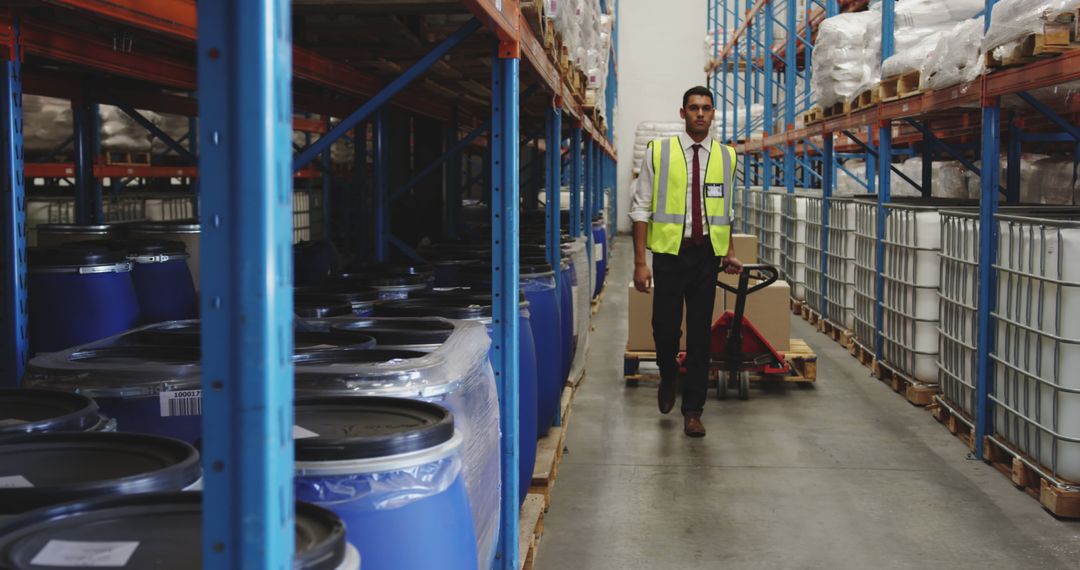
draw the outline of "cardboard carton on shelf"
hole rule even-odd
[[[627,350],[648,352],[655,350],[652,327],[652,292],[646,293],[637,292],[632,282],[628,285],[629,327]],[[758,240],[756,236],[744,234],[733,234],[733,243],[737,257],[745,264],[757,263]],[[723,314],[726,308],[724,290],[717,287],[712,319],[713,323]],[[685,318],[685,313],[682,326],[683,334],[680,341],[680,349],[684,350],[686,345]]]

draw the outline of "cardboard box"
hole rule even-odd
[[[643,351],[655,351],[652,327],[652,293],[642,293],[637,291],[631,281],[629,285],[628,298],[629,330],[626,348],[630,350]],[[752,264],[758,262],[758,240],[756,236],[747,234],[733,234],[733,240],[737,256],[743,263]],[[726,309],[724,290],[717,286],[712,322],[718,319]],[[685,349],[686,342],[685,325],[685,309],[680,344],[680,350]],[[786,297],[783,306],[788,307]],[[648,259],[651,267],[651,253]],[[763,291],[758,294],[767,293]]]
[[[736,257],[745,264],[754,264],[758,263],[758,239],[756,235],[742,234],[733,234],[733,242]]]
[[[652,305],[653,301],[652,292],[644,293],[637,291],[632,283],[629,283],[629,332],[626,346],[628,350],[645,351],[655,351],[652,324]],[[724,291],[718,287],[714,305],[712,323],[724,313]],[[684,310],[682,329],[683,333],[680,342],[680,350],[684,350],[686,346],[685,320],[685,307]]]
[[[745,315],[776,351],[785,351],[789,349],[791,332],[790,285],[785,281],[777,281],[765,289],[758,291],[747,297],[745,309]],[[724,307],[729,311],[735,311],[736,295],[725,291]],[[721,280],[736,287],[738,276],[721,275]]]

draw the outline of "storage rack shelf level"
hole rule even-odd
[[[1010,170],[1019,172],[1020,143],[1028,141],[1080,142],[1075,120],[1080,107],[1074,97],[1062,115],[1036,100],[1028,92],[1080,80],[1080,51],[1070,50],[1053,56],[1024,60],[1019,66],[992,70],[971,83],[936,91],[919,92],[885,102],[873,98],[824,117],[804,91],[820,18],[862,8],[865,3],[808,0],[804,23],[783,42],[773,42],[777,29],[787,30],[779,21],[794,21],[792,8],[784,1],[717,1],[709,3],[710,30],[735,30],[721,46],[719,32],[714,35],[715,52],[708,68],[724,122],[735,125],[728,137],[742,157],[741,187],[780,185],[790,191],[804,184],[821,188],[828,203],[842,159],[857,156],[865,160],[868,174],[859,181],[883,206],[891,201],[892,157],[898,154],[923,153],[926,163],[936,155],[953,157],[980,177],[978,297],[988,301],[978,304],[976,395],[971,442],[976,455],[1009,453],[1004,447],[987,451],[986,437],[991,434],[990,384],[993,372],[989,349],[993,346],[994,274],[992,268],[996,253],[993,227],[1001,189],[1008,203],[1019,200],[1019,176],[1001,180],[997,167],[981,172],[960,151],[974,147],[983,164],[996,164],[1007,144]],[[887,59],[894,52],[895,2],[882,3],[882,57]],[[852,344],[853,353],[881,360],[881,338],[879,333],[864,346]],[[876,258],[880,276],[885,218],[879,215]],[[773,98],[777,91],[784,102],[783,122],[774,121]],[[985,0],[985,27],[990,27],[995,0]],[[1021,101],[1003,115],[1000,101],[1005,96]],[[753,103],[766,105],[762,119],[752,117],[750,108]],[[926,196],[931,195],[926,173],[922,183],[911,181]],[[822,251],[827,251],[828,230],[822,233]],[[812,120],[796,129],[796,116]],[[828,228],[828,208],[823,205],[822,222]],[[802,106],[798,115],[792,112],[792,101]],[[874,320],[881,331],[881,307]],[[727,117],[728,106],[740,112]],[[743,220],[751,228],[761,222]],[[804,170],[799,177],[792,165]],[[879,300],[882,283],[878,277]],[[795,77],[792,70],[805,72]]]
[[[498,318],[516,311],[517,283],[519,131],[537,131],[569,148],[573,235],[592,237],[588,220],[603,207],[602,193],[614,185],[615,148],[594,123],[552,57],[524,22],[517,1],[471,0],[437,5],[450,24],[429,27],[412,48],[380,54],[348,54],[289,34],[294,13],[309,22],[319,2],[232,0],[208,4],[196,15],[194,0],[60,0],[0,8],[0,51],[4,96],[0,108],[4,182],[4,278],[6,383],[18,379],[26,360],[25,288],[25,219],[19,206],[26,187],[24,177],[69,178],[94,201],[93,180],[115,177],[202,177],[204,244],[218,253],[203,258],[215,280],[203,282],[206,425],[220,435],[205,447],[207,505],[203,563],[212,568],[287,567],[291,562],[292,531],[282,497],[291,496],[291,442],[274,434],[287,433],[292,401],[291,373],[280,354],[291,334],[291,262],[286,208],[269,206],[280,196],[290,196],[294,178],[326,175],[310,160],[340,136],[355,135],[359,146],[371,139],[378,159],[379,109],[389,106],[450,124],[451,143],[432,169],[468,146],[489,150],[495,158],[487,179],[491,180],[494,289],[502,301],[496,307],[494,370],[499,374],[505,465],[516,465],[516,330],[517,319]],[[127,103],[130,107],[200,118],[198,144],[188,149],[197,159],[181,165],[108,165],[88,153],[69,163],[42,163],[23,168],[19,102],[24,92],[71,98],[74,92],[100,103]],[[497,568],[518,566],[518,511],[515,500],[505,500]],[[404,13],[401,2],[365,2],[360,21],[396,22],[398,18],[431,15],[430,8]],[[384,182],[362,190],[374,198],[379,220],[394,197],[374,159],[374,178]],[[551,200],[548,209],[548,258],[558,260],[559,202]],[[287,142],[293,128],[323,136],[294,157]],[[242,251],[257,252],[262,265],[243,275],[231,261]],[[375,238],[383,258],[391,248],[406,250],[385,224]],[[293,116],[293,111],[344,118],[332,128]],[[557,152],[544,165],[550,188],[563,177]],[[116,35],[135,37],[137,49],[113,49]],[[504,497],[517,496],[512,484],[503,484]],[[371,138],[350,131],[357,127],[372,130]],[[609,81],[607,99],[614,101],[615,82]],[[240,289],[251,305],[238,305]],[[259,101],[261,106],[242,106],[244,100]],[[266,116],[273,121],[236,119]],[[227,377],[243,390],[218,380]],[[269,283],[259,272],[275,275]],[[457,49],[461,57],[443,57]],[[541,90],[544,97],[524,97]]]

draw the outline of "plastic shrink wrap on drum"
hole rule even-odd
[[[298,395],[342,394],[403,397],[434,402],[449,408],[455,417],[455,424],[465,439],[462,453],[466,485],[472,506],[480,556],[493,553],[498,530],[501,480],[499,455],[500,417],[493,372],[488,359],[490,340],[484,325],[476,322],[443,320],[454,325],[454,330],[442,345],[421,357],[368,363],[312,357],[311,351],[296,359],[295,382]],[[102,389],[110,394],[122,388],[128,392],[152,394],[156,406],[159,395],[169,392],[200,390],[201,368],[197,346],[187,346],[182,343],[158,349],[152,358],[140,357],[139,347],[146,349],[142,334],[174,323],[158,323],[77,348],[37,356],[30,363],[25,386],[75,391],[94,397]],[[301,322],[300,330],[316,331],[329,330],[331,320]],[[199,321],[176,321],[177,326]]]
[[[931,51],[936,47],[938,40],[958,23],[975,17],[985,9],[985,0],[899,0],[895,9],[894,55],[883,62],[881,72],[882,77],[892,77],[921,69]]]
[[[464,437],[463,455],[465,480],[473,511],[477,538],[477,549],[482,563],[494,553],[499,524],[500,489],[501,485],[499,451],[500,433],[499,410],[493,370],[488,359],[490,340],[484,324],[478,322],[431,319],[454,324],[454,331],[442,345],[420,358],[361,364],[306,364],[298,362],[295,369],[296,394],[307,396],[335,394],[399,397],[429,401],[445,406],[454,414],[455,424]],[[321,326],[348,319],[302,320],[299,327],[318,330]],[[413,319],[371,319],[384,324]]]
[[[841,14],[824,20],[820,26],[812,62],[811,88],[818,96],[819,105],[825,107],[849,101],[857,94],[873,86],[880,79],[881,27],[881,14],[877,9],[864,12]]]

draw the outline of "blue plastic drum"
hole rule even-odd
[[[530,487],[536,454],[537,398],[537,361],[527,300],[520,305],[522,309],[519,319],[519,429],[520,446],[518,479],[519,483],[519,500],[523,502]],[[452,319],[471,320],[487,323],[490,335],[492,310],[490,293],[467,293],[453,291],[443,294],[429,293],[430,297],[383,303],[376,308],[376,317],[425,317],[434,316]],[[510,474],[502,473],[505,480]]]
[[[198,300],[192,275],[188,265],[189,256],[183,242],[148,240],[138,240],[126,243],[129,258],[134,264],[131,274],[140,308],[140,322],[147,324],[198,317]]]
[[[448,410],[435,404],[404,399],[365,397],[335,397],[297,400],[295,410],[295,498],[328,508],[339,516],[345,524],[348,541],[362,553],[365,568],[426,570],[439,568],[469,570],[479,567],[472,516],[462,476],[461,434],[455,432],[453,416]]]
[[[94,399],[104,414],[116,420],[120,432],[141,433],[170,437],[191,443],[198,441],[202,432],[202,395],[198,370],[201,355],[198,346],[120,346],[79,348],[67,355],[63,362],[59,362],[60,354],[40,356],[32,360],[25,383],[29,387],[60,391],[74,391]]]
[[[530,322],[536,347],[538,381],[537,390],[538,436],[543,437],[547,435],[557,413],[566,381],[563,372],[562,354],[563,350],[563,335],[561,301],[556,286],[554,272],[544,260],[522,258],[520,265],[520,287],[529,302],[530,310]]]
[[[30,568],[53,569],[82,566],[164,570],[188,570],[202,568],[203,499],[202,492],[172,492],[168,493],[145,493],[90,499],[38,509],[12,519],[0,529],[0,568]],[[298,570],[360,570],[359,554],[345,542],[345,528],[339,517],[327,510],[310,504],[297,502],[295,506],[295,552],[291,568]],[[64,545],[105,548],[98,556],[63,557],[55,548]],[[39,557],[54,557],[43,563]]]
[[[388,347],[427,352],[435,350],[448,340],[454,331],[454,325],[446,321],[438,319],[382,320],[358,319],[353,321],[333,323],[331,330],[369,335],[375,339],[377,346],[384,348]]]
[[[593,221],[592,226],[594,246],[593,258],[596,269],[596,282],[592,298],[594,299],[598,297],[605,283],[607,267],[607,234],[606,227],[602,218],[598,216]]]
[[[111,251],[106,247],[81,247],[44,250],[32,248],[29,252],[29,273],[28,282],[30,317],[29,330],[31,352],[51,352],[92,342],[133,328],[139,321],[139,305],[131,274],[132,266],[123,253]]]

